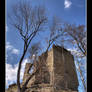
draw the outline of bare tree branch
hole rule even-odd
[[[23,90],[20,90],[25,88],[24,85],[21,89],[20,84],[20,75],[21,67],[22,67],[21,65],[28,49],[31,42],[36,35],[41,29],[43,27],[47,20],[47,18],[45,14],[45,9],[42,7],[36,7],[32,8],[30,5],[30,3],[26,1],[27,2],[18,2],[17,4],[13,5],[12,10],[12,16],[9,17],[10,21],[12,21],[12,22],[11,24],[17,29],[20,34],[20,35],[22,38],[24,42],[23,53],[19,61],[19,64],[17,74],[17,80],[18,92],[23,92]],[[26,85],[28,83],[27,81]]]

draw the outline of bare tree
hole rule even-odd
[[[82,55],[85,56],[87,55],[87,42],[86,37],[87,39],[86,35],[86,31],[87,32],[84,25],[81,25],[77,26],[73,24],[72,25],[68,24],[65,25],[65,30],[66,34],[64,35],[72,37],[68,39],[71,40],[68,42],[72,42],[74,46],[75,44],[77,47],[75,48],[78,48],[78,51],[81,51]]]
[[[65,42],[66,41],[69,43],[67,44],[72,44],[73,47],[76,48],[76,51],[72,51],[74,55],[76,60],[74,61],[78,61],[76,63],[78,67],[79,68],[77,68],[80,74],[81,79],[84,87],[85,92],[86,90],[86,84],[84,78],[84,76],[81,69],[81,64],[82,58],[86,57],[87,55],[87,42],[86,31],[87,33],[85,26],[83,25],[75,26],[77,25],[71,24],[73,25],[69,24],[65,24],[64,27],[65,25],[64,31],[65,31],[64,33],[64,37],[63,41]],[[78,58],[80,58],[80,63],[78,59]],[[86,71],[85,68],[84,71]]]
[[[38,56],[38,55],[41,50],[40,42],[36,42],[38,43],[34,43],[29,50],[30,55],[30,59],[33,59]]]
[[[39,64],[38,65],[39,67],[37,69],[35,69],[35,65],[38,62],[38,55],[41,49],[40,43],[35,43],[31,45],[31,48],[29,49],[30,57],[29,57],[31,61],[30,71],[32,71],[31,74],[27,79],[24,84],[22,85],[21,92],[25,92],[26,89],[26,87],[29,82],[29,81],[33,76],[36,75],[36,73],[38,73],[39,72],[39,70],[42,67],[42,65],[40,67]],[[40,63],[40,62],[39,63]]]
[[[45,10],[44,8],[39,6],[40,7],[34,7],[33,9],[32,5],[31,7],[29,2],[28,2],[18,2],[17,4],[13,5],[12,9],[12,13],[10,17],[9,15],[9,18],[11,22],[12,25],[17,29],[20,34],[20,36],[21,36],[24,43],[23,48],[23,52],[21,57],[19,61],[19,64],[17,74],[17,80],[18,92],[24,92],[25,90],[25,88],[28,82],[32,77],[35,73],[32,74],[25,83],[21,89],[20,84],[20,75],[21,67],[23,66],[21,66],[25,55],[31,42],[38,32],[42,30],[43,27],[47,20],[47,18],[45,14]]]
[[[84,89],[85,92],[87,92],[86,79],[84,78],[83,71],[81,69],[82,65],[81,67],[81,64],[78,59],[76,59],[76,63],[78,67],[77,69],[80,74],[80,76]],[[83,68],[84,70],[85,74],[86,72],[85,73],[86,70],[84,69],[86,67],[85,65],[84,68]]]
[[[50,33],[48,41],[46,38],[46,41],[48,45],[46,51],[47,53],[48,51],[48,50],[53,43],[56,42],[57,39],[63,35],[64,31],[63,31],[61,22],[59,18],[55,16],[54,16],[52,20],[51,26],[49,26]]]

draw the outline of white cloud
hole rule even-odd
[[[7,33],[8,31],[8,26],[6,24],[6,29],[5,29]]]
[[[9,50],[11,50],[11,53],[14,54],[19,54],[19,50],[14,47],[14,46],[9,43],[11,42],[6,42],[6,48],[7,52]]]
[[[65,7],[63,8],[69,8],[72,4],[72,2],[68,0],[66,0],[64,1],[64,5]]]
[[[19,50],[14,48],[12,51],[13,54],[19,54]]]
[[[6,86],[8,86],[8,85],[13,83],[16,82],[16,78],[17,74],[18,64],[15,64],[13,67],[12,64],[7,64],[7,62],[6,63]],[[18,55],[19,54],[19,50],[14,47],[14,46],[9,43],[11,42],[6,42],[6,52],[8,52],[12,54],[14,54]],[[7,58],[9,58],[8,54],[6,53],[6,62],[7,60]],[[21,75],[23,75],[22,73]],[[25,61],[24,62],[25,64]]]
[[[13,46],[9,43],[11,42],[6,42],[6,49],[9,50],[13,49]]]
[[[17,67],[18,66],[14,67],[10,64],[6,64],[6,86],[10,85],[8,83],[12,84],[14,81],[15,83],[17,71]]]
[[[11,64],[7,64],[6,62],[6,86],[8,86],[13,83],[16,83],[17,75],[18,64],[15,64],[13,67]],[[22,80],[24,73],[25,65],[28,61],[29,63],[29,59],[25,58],[27,59],[24,59],[22,66],[20,77],[20,80]]]

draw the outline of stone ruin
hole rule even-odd
[[[71,53],[62,47],[53,45],[52,49],[51,50],[47,52],[47,57],[44,52],[40,57],[39,56],[38,62],[43,62],[43,64],[38,73],[30,79],[29,83],[28,83],[26,92],[78,92],[78,81],[75,67],[73,55],[71,55]],[[23,84],[30,75],[29,70],[30,72],[30,69],[31,63],[26,63],[24,75],[23,80],[22,86]],[[37,65],[39,64],[35,63],[35,69],[39,66]],[[43,57],[44,57],[42,61],[41,58]],[[45,63],[44,61],[45,59]]]

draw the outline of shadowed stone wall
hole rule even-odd
[[[72,56],[70,52],[65,49],[58,46],[54,46],[53,48],[53,52],[54,58],[53,56],[54,60],[53,58],[54,66],[54,85],[56,88],[57,89],[64,89],[62,90],[66,89],[77,90],[78,88],[78,81],[75,67],[74,62],[73,56]]]

